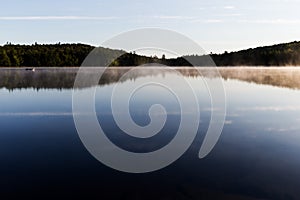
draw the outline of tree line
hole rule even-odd
[[[114,50],[100,47],[95,49],[93,46],[84,44],[46,44],[20,45],[7,43],[6,45],[0,46],[0,66],[7,67],[43,67],[48,67],[55,66],[59,67],[70,66],[81,66],[86,57],[93,54],[97,57],[96,63],[91,63],[91,65],[116,66],[136,66],[151,63],[157,63],[170,66],[191,66],[190,60],[194,65],[201,66],[211,63],[210,59],[212,59],[217,66],[282,66],[291,65],[295,66],[300,65],[300,42],[292,42],[290,43],[280,44],[271,46],[261,47],[234,52],[225,52],[221,54],[195,55],[191,55],[175,58],[166,59],[164,55],[160,58],[156,56],[147,56],[139,55],[134,52],[127,53],[127,52],[120,50]],[[89,65],[89,63],[84,64]]]
[[[219,66],[300,66],[300,42],[295,41],[295,42],[280,44],[269,46],[254,48],[249,49],[230,53],[226,52],[222,54],[212,54],[211,56],[215,63]]]
[[[67,66],[80,66],[84,60],[87,56],[95,47],[89,45],[83,44],[36,44],[30,45],[21,45],[7,44],[3,46],[0,46],[0,66],[9,67],[31,66],[32,67],[47,67],[56,66],[60,67]],[[108,57],[111,55],[119,51],[117,51],[105,48],[97,48],[98,53],[102,53],[103,57]]]

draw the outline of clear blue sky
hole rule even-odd
[[[236,50],[270,44],[300,40],[300,1],[294,0],[253,0],[249,1],[237,0],[190,0],[184,1],[172,0],[155,0],[149,1],[133,0],[129,1],[103,0],[24,0],[1,0],[0,25],[0,44],[4,44],[8,41],[14,43],[32,43],[81,42],[98,46],[107,39],[121,32],[138,28],[151,27],[167,28],[182,33],[196,41],[208,52],[219,52]]]

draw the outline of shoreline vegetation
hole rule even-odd
[[[254,48],[233,52],[225,52],[221,54],[194,55],[190,55],[174,58],[165,58],[164,54],[160,59],[156,56],[149,56],[139,55],[134,52],[126,52],[122,50],[116,50],[100,47],[95,48],[94,46],[83,44],[43,44],[21,45],[8,43],[0,47],[0,67],[6,67],[79,67],[87,56],[92,52],[97,56],[98,61],[97,66],[113,66],[117,67],[126,66],[137,66],[149,63],[156,63],[169,66],[192,66],[188,61],[192,61],[195,66],[204,66],[210,58],[215,62],[216,66],[300,66],[300,42],[293,42],[261,47]]]

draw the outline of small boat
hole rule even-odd
[[[28,71],[32,71],[35,72],[35,68],[27,68],[24,70]]]

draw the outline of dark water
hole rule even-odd
[[[183,69],[179,70],[186,77],[190,84],[198,88],[197,95],[200,99],[200,126],[197,137],[186,153],[174,163],[158,171],[142,174],[133,174],[116,171],[102,164],[89,154],[80,140],[75,128],[72,113],[72,88],[77,69],[38,70],[34,73],[21,70],[0,70],[0,77],[0,159],[0,193],[1,199],[25,198],[54,199],[68,198],[129,199],[300,199],[300,173],[300,70],[293,68],[251,69],[227,68],[221,70],[227,97],[227,114],[224,129],[216,146],[208,156],[202,159],[198,159],[198,153],[208,126],[211,115],[209,95],[203,84],[203,79],[192,70]],[[112,69],[108,71],[97,87],[96,98],[96,108],[99,122],[110,139],[116,144],[124,149],[136,152],[145,152],[159,149],[168,143],[174,137],[180,120],[179,107],[173,97],[159,88],[149,87],[133,96],[130,106],[132,118],[138,125],[145,125],[149,123],[148,109],[151,104],[159,103],[165,106],[168,116],[165,126],[159,134],[150,139],[137,139],[126,136],[115,123],[110,109],[110,97],[113,87],[125,70]],[[177,75],[172,73],[161,73],[155,69],[147,69],[122,82],[122,87],[129,88],[145,80],[172,80],[176,86]],[[203,78],[213,82],[213,78]],[[80,89],[88,90],[88,87]]]

